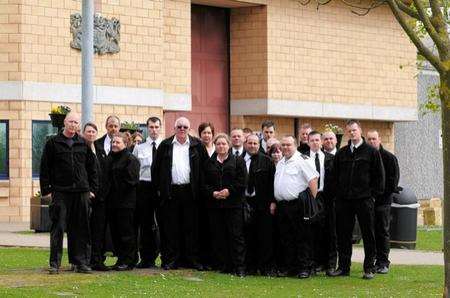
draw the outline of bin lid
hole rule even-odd
[[[394,193],[393,196],[393,202],[399,205],[407,205],[414,204],[418,202],[417,197],[414,192],[410,188],[402,186],[398,188],[400,189],[399,193]]]

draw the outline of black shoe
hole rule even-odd
[[[193,263],[192,266],[192,268],[197,270],[198,271],[203,271],[205,270],[202,264],[198,263]]]
[[[119,271],[128,271],[133,269],[133,267],[129,265],[123,264],[121,264],[116,266],[115,265],[114,270]]]
[[[173,270],[178,269],[178,267],[174,262],[170,262],[172,263],[165,264],[161,267],[165,270]]]
[[[383,267],[378,267],[376,271],[376,273],[381,274],[387,274],[389,271],[389,267],[385,266],[381,266]]]
[[[99,264],[94,264],[91,266],[92,270],[97,271],[101,271],[105,272],[106,271],[110,271],[111,269],[111,268],[102,263],[97,263]]]
[[[362,278],[368,280],[373,279],[374,277],[374,273],[372,272],[366,272],[364,273]]]
[[[339,268],[336,270],[328,272],[330,273],[329,275],[327,270],[327,275],[331,277],[344,276],[349,276],[350,274],[349,270],[344,270]]]
[[[59,268],[57,267],[51,267],[53,266],[49,267],[48,271],[50,275],[60,274],[59,273]]]
[[[246,270],[246,274],[249,275],[253,276],[257,275],[257,270],[252,268],[250,268]]]
[[[330,268],[326,270],[326,275],[329,276],[333,276],[335,274],[336,270],[335,268]]]
[[[89,266],[85,265],[77,265],[75,268],[75,272],[79,273],[88,274],[92,274],[92,270]]]
[[[243,278],[247,275],[246,274],[244,269],[238,269],[235,271],[235,275],[241,278]]]
[[[286,277],[290,276],[289,271],[285,270],[281,270],[277,271],[277,276],[280,277]]]
[[[146,268],[150,268],[155,267],[155,264],[151,262],[146,262],[143,261],[139,262],[136,266],[136,268],[142,269]]]
[[[318,267],[317,265],[314,269],[314,272],[317,273],[319,273],[325,270],[323,266],[319,265]]]
[[[310,277],[311,276],[310,271],[308,271],[304,270],[304,271],[299,272],[297,276],[300,279],[305,279]]]

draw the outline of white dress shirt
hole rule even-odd
[[[149,136],[145,142],[135,146],[133,151],[133,155],[139,160],[140,164],[140,180],[145,181],[152,182],[151,172],[151,168],[153,159],[153,142],[155,142],[156,149],[157,149],[162,140],[160,138],[153,140]]]
[[[363,144],[363,139],[361,139],[355,146],[352,141],[351,146],[351,152],[352,152],[356,149]]]
[[[242,147],[238,148],[237,149],[233,147],[232,149],[232,153],[235,157],[236,153],[237,150],[239,152],[239,156],[242,155],[242,154],[244,151],[243,145]]]
[[[244,159],[246,163],[247,172],[250,176],[250,171],[251,155],[247,153],[246,153],[244,157]],[[247,187],[245,191],[245,196],[250,197],[252,197],[256,195],[255,191],[254,190],[252,194],[249,194],[247,191]]]
[[[304,159],[297,150],[292,157],[288,159],[284,157],[277,163],[274,184],[274,193],[277,201],[289,201],[297,199],[300,193],[307,188],[310,181],[319,177],[319,175],[310,161]]]
[[[107,155],[108,155],[111,149],[111,143],[112,141],[108,134],[107,133],[104,141],[104,150],[106,154]]]
[[[325,166],[324,168],[325,155],[320,149],[317,153],[319,154],[320,172],[320,184],[318,187],[318,191],[323,191],[325,178]],[[310,158],[307,160],[311,161],[314,168],[315,169],[316,169],[315,162],[315,158],[316,152],[313,152],[311,149],[310,151]]]
[[[267,153],[267,143],[263,138],[261,141],[261,146],[265,153],[266,151]]]
[[[215,151],[215,146],[213,143],[212,146],[210,149],[206,147],[205,147],[210,158],[214,153]]]
[[[172,180],[172,184],[179,185],[186,184],[190,183],[190,169],[189,150],[190,144],[188,136],[184,144],[182,144],[174,137],[172,142],[173,146],[172,168],[171,170]]]

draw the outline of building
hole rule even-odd
[[[396,133],[395,144],[395,148],[406,148],[396,152],[399,162],[400,170],[401,174],[399,183],[412,189],[419,200],[434,198],[443,198],[443,168],[442,125],[440,112],[436,113],[419,113],[418,121],[410,122],[399,122],[394,125]],[[430,64],[426,63],[419,69],[417,90],[419,104],[424,104],[428,99],[428,90],[439,83],[439,75]]]
[[[415,69],[398,66],[414,63],[417,53],[387,7],[377,8],[365,17],[356,17],[342,2],[332,2],[318,10],[314,4],[304,6],[293,0],[194,0],[96,0],[96,11],[106,17],[120,19],[120,53],[95,56],[95,120],[101,128],[107,115],[116,114],[123,120],[144,123],[149,115],[163,117],[167,134],[171,132],[172,121],[179,115],[187,115],[195,128],[203,119],[214,122],[217,131],[226,131],[235,126],[258,129],[262,120],[269,118],[277,122],[277,134],[294,133],[299,123],[310,122],[319,130],[328,122],[343,125],[344,119],[355,118],[362,120],[363,129],[375,128],[380,130],[387,148],[394,150],[394,122],[417,119]],[[2,150],[0,156],[0,221],[29,221],[29,199],[38,189],[36,168],[39,162],[39,151],[45,135],[52,131],[48,124],[50,108],[63,103],[80,112],[81,55],[78,50],[71,48],[70,15],[81,10],[81,0],[8,0],[0,3],[0,137]]]

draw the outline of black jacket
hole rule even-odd
[[[379,151],[381,156],[384,167],[385,173],[385,189],[383,195],[377,197],[376,201],[376,205],[390,205],[392,202],[392,194],[398,192],[398,186],[400,173],[397,157],[396,159],[395,155],[386,150],[380,145]]]
[[[206,204],[207,208],[242,208],[243,199],[246,185],[246,178],[247,172],[245,162],[241,157],[237,158],[231,154],[229,154],[227,159],[222,164],[216,160],[218,158],[214,155],[205,162],[204,169],[202,173],[202,190],[206,198]],[[226,188],[230,191],[230,196],[223,200],[214,198],[212,193],[215,191],[219,191]]]
[[[100,169],[99,174],[99,189],[98,196],[96,196],[96,200],[100,201],[104,201],[105,199],[105,191],[107,191],[103,189],[105,185],[104,185],[103,181],[105,180],[106,170],[106,163],[107,155],[104,149],[104,144],[106,136],[106,133],[105,135],[95,141],[94,140],[95,153],[97,158],[98,168]]]
[[[41,194],[44,196],[55,191],[64,192],[92,192],[96,194],[98,190],[98,176],[94,153],[85,142],[85,140],[77,134],[73,137],[73,143],[71,147],[66,143],[67,138],[61,132],[55,136],[50,137],[46,142],[41,159],[40,174],[40,182]]]
[[[275,202],[274,191],[274,184],[275,166],[271,159],[264,153],[258,152],[257,157],[257,162],[254,173],[255,177],[254,179],[255,183],[255,197],[248,201],[253,207],[262,210],[269,210],[270,203]],[[248,178],[253,173],[248,172]]]
[[[336,186],[336,195],[337,199],[363,199],[370,198],[375,199],[384,192],[385,175],[383,165],[380,154],[377,150],[366,143],[363,138],[363,142],[352,154],[350,147],[350,142],[336,153],[334,161],[334,174]]]
[[[173,143],[174,135],[162,141],[157,150],[157,154],[154,166],[152,169],[152,177],[156,186],[160,193],[161,200],[163,201],[171,198],[171,190],[172,178],[171,174],[173,155]],[[190,141],[189,149],[190,171],[190,184],[194,200],[198,199],[200,184],[200,172],[201,162],[205,155],[205,148],[199,139],[191,136],[189,136],[189,143]]]
[[[139,175],[140,165],[138,160],[129,150],[125,149],[119,152],[110,152],[105,161],[105,167],[106,173],[104,183],[104,187],[106,198],[106,203],[108,208],[125,208],[134,209],[136,206],[136,189],[139,182]]]
[[[307,143],[304,143],[300,142],[300,144],[297,149],[300,153],[304,154],[309,156],[310,147],[309,146]]]

